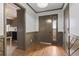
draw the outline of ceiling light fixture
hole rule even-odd
[[[48,3],[37,3],[37,6],[40,8],[44,8],[48,6]]]

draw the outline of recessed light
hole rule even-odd
[[[48,3],[37,3],[37,6],[40,8],[44,8],[48,6]]]

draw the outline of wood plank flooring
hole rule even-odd
[[[33,43],[31,48],[28,49],[24,51],[19,49],[16,49],[13,54],[13,56],[65,56],[65,54],[66,56],[65,51],[62,47],[53,45],[46,44],[38,43]]]

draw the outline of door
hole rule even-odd
[[[53,16],[40,16],[39,19],[39,37],[40,35],[39,39],[40,37],[39,41],[42,42],[52,42],[52,38],[53,40],[52,35],[53,35],[52,32],[52,24],[51,26],[52,22],[51,17]]]
[[[48,15],[46,16],[40,16],[39,19],[39,40],[40,42],[44,42],[53,43],[51,42],[56,41],[54,40],[57,38],[53,39],[54,35],[53,37],[53,31],[55,35],[56,33],[53,29],[53,20],[55,19],[54,16],[55,15]]]

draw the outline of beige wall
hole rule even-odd
[[[4,32],[4,21],[3,16],[4,18],[3,14],[3,10],[4,12],[3,7],[4,7],[3,3],[0,3],[0,56],[4,55],[3,54],[3,49],[4,51],[3,44],[4,38],[3,40]]]
[[[4,12],[3,7],[4,9],[3,3],[0,3],[0,36],[4,35],[4,18],[3,20],[4,16],[3,13],[4,15],[3,10]]]

